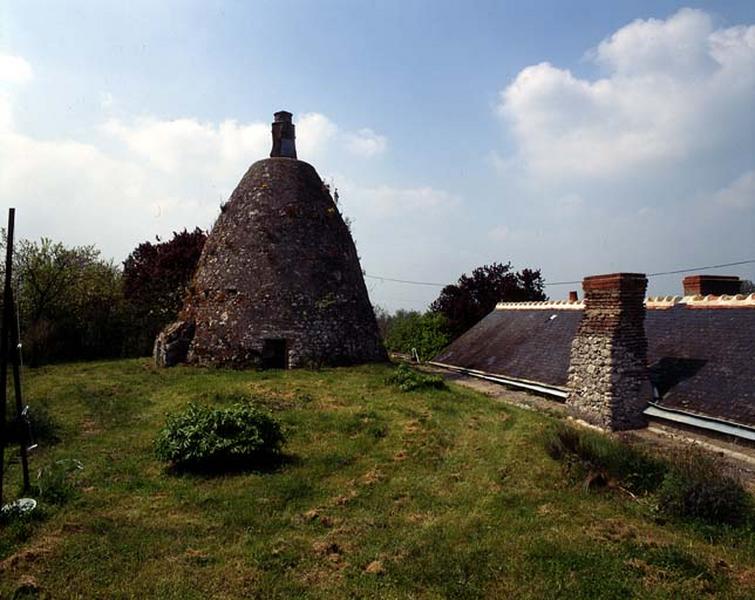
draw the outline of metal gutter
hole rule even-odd
[[[665,408],[655,403],[651,402],[643,412],[645,415],[660,418],[669,421],[699,428],[755,442],[755,429],[741,424],[699,415],[676,409]]]
[[[677,423],[715,432],[755,442],[755,428],[738,423],[691,413],[685,411],[663,407],[654,402],[649,402],[647,407],[643,412],[646,416],[654,417]],[[474,369],[470,369],[433,361],[426,361],[427,364],[456,372],[462,374],[517,388],[533,391],[565,400],[568,394],[568,388],[548,385],[532,381],[502,376]]]
[[[566,399],[568,392],[567,388],[556,386],[552,386],[528,380],[506,377],[481,371],[433,361],[426,361],[427,364],[457,372],[462,374],[471,376],[517,388],[525,389],[547,395],[556,397],[562,399]]]

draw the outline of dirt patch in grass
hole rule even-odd
[[[619,519],[610,519],[597,523],[588,527],[586,532],[589,537],[597,541],[604,541],[617,543],[629,540],[636,540],[640,534],[637,528],[631,524]]]
[[[81,421],[81,431],[83,435],[89,436],[98,435],[103,432],[103,429],[94,419],[88,418]]]
[[[31,564],[44,562],[56,549],[60,544],[66,532],[62,531],[46,534],[41,534],[28,545],[9,556],[0,562],[0,573],[22,569],[27,569]]]

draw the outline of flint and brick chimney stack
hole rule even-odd
[[[684,295],[689,296],[702,295],[700,296],[713,295],[735,295],[740,293],[741,285],[741,280],[736,276],[695,275],[684,277],[683,281]]]
[[[272,136],[273,146],[269,157],[284,157],[296,159],[297,157],[295,143],[295,127],[292,121],[292,113],[285,111],[274,112],[274,121],[272,124]]]
[[[644,302],[647,280],[644,274],[617,273],[587,277],[583,281],[585,310],[576,335],[572,343],[569,372],[569,394],[566,402],[580,418],[606,429],[621,430],[643,427],[645,422],[642,412],[653,396],[647,366],[647,343],[644,326],[645,311]]]

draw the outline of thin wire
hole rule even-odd
[[[378,280],[385,281],[408,284],[429,286],[440,287],[444,287],[450,284],[444,283],[440,283],[426,282],[407,280],[391,278],[387,277],[370,275],[365,273],[365,277]]]
[[[707,270],[712,269],[733,266],[755,263],[755,259],[750,259],[741,261],[703,267],[697,267],[688,269],[684,269],[662,272],[652,273],[647,276],[650,277],[662,275],[675,274],[693,271]]]
[[[648,278],[666,275],[683,273],[695,271],[700,271],[733,266],[736,266],[755,263],[755,259],[748,259],[734,262],[705,266],[658,272],[651,273],[647,275]],[[365,273],[364,276],[368,278],[404,284],[429,286],[438,287],[444,287],[452,284],[408,280],[372,275]],[[544,286],[570,285],[581,284],[583,280],[569,281],[545,282]]]
[[[708,270],[712,269],[749,264],[755,263],[755,259],[746,260],[700,267],[696,267],[658,272],[650,273],[645,276],[649,278],[667,275]],[[546,286],[582,284],[582,281],[578,280],[576,281],[568,281],[545,283]]]

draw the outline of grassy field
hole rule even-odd
[[[404,393],[384,382],[391,369],[386,365],[316,371],[276,372],[210,371],[186,368],[157,371],[145,360],[57,365],[24,372],[24,383],[30,405],[45,405],[60,425],[60,443],[42,448],[32,456],[33,474],[57,460],[77,459],[84,467],[75,474],[75,494],[59,505],[42,502],[32,521],[5,525],[0,532],[0,598],[10,598],[31,577],[44,598],[332,598],[337,597],[414,598],[606,598],[753,597],[755,584],[755,537],[752,529],[727,529],[658,522],[650,502],[615,492],[588,492],[564,476],[562,466],[547,456],[541,441],[553,418],[508,406],[463,388]],[[288,461],[275,471],[213,477],[169,474],[154,457],[153,441],[166,412],[179,410],[192,400],[223,405],[235,394],[259,397],[286,427]],[[6,476],[8,491],[14,494],[21,475],[15,464]]]

